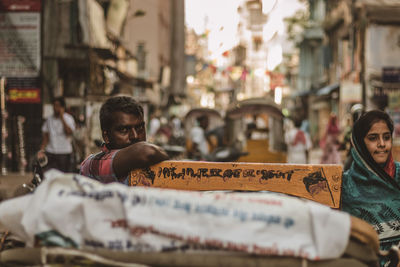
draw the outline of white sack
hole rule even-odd
[[[33,194],[0,203],[0,223],[24,240],[28,246],[55,244],[63,246],[90,249],[103,248],[122,251],[162,251],[181,247],[186,244],[198,244],[218,248],[264,255],[286,255],[306,258],[312,260],[338,258],[344,252],[350,233],[350,216],[345,213],[333,210],[317,203],[280,195],[267,193],[228,193],[218,192],[213,194],[142,187],[129,187],[116,183],[104,185],[96,181],[79,175],[67,174],[52,170],[46,173],[46,178]]]

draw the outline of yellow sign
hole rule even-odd
[[[23,103],[27,102],[32,103],[39,103],[41,99],[40,98],[40,90],[38,89],[10,89],[9,92],[9,101],[12,102],[19,102]]]
[[[304,165],[282,164],[256,163],[226,163],[206,162],[184,161],[165,161],[146,169],[131,171],[129,182],[129,186],[147,186],[183,190],[196,190],[200,191],[227,190],[258,191],[270,191],[283,193],[308,199],[327,205],[334,208],[339,208],[340,204],[340,200],[342,176],[342,167],[339,165]]]

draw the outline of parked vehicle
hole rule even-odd
[[[233,104],[228,110],[226,114],[228,144],[233,145],[241,151],[246,151],[249,155],[242,156],[237,160],[240,162],[282,163],[286,162],[283,126],[283,115],[279,106],[271,100],[267,98],[251,98]]]
[[[190,135],[191,130],[197,123],[197,118],[204,115],[208,116],[208,130],[215,129],[224,125],[224,121],[222,116],[218,110],[207,108],[194,108],[187,113],[184,118],[184,125],[186,140],[186,150],[188,154],[192,154],[191,153],[193,149],[193,144]],[[209,144],[209,151],[211,152],[216,149],[217,145],[215,141],[211,141]]]

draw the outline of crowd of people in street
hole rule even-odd
[[[177,159],[208,160],[215,149],[227,146],[226,138],[227,134],[225,123],[214,127],[210,127],[210,118],[206,114],[196,116],[194,125],[190,125],[190,130],[185,130],[183,118],[173,115],[168,118],[162,115],[161,111],[157,109],[150,113],[148,124],[142,113],[144,126],[147,130],[146,137],[150,142],[171,151],[170,155]],[[348,117],[346,126],[342,131],[339,126],[337,116],[331,113],[323,135],[317,143],[310,135],[308,120],[301,120],[294,118],[285,118],[284,123],[284,134],[283,139],[286,149],[286,162],[294,164],[307,164],[311,163],[332,164],[342,164],[345,170],[349,169],[352,163],[351,150],[351,134],[353,122],[361,115],[355,111],[353,118]],[[42,141],[37,156],[38,160],[46,163],[46,169],[55,168],[65,172],[78,172],[80,168],[80,163],[86,158],[85,141],[86,134],[80,130],[85,128],[84,123],[67,112],[64,98],[58,97],[53,100],[53,114],[47,118],[42,128]],[[258,115],[244,117],[244,122],[246,126],[243,135],[247,139],[259,139],[268,138],[268,126],[264,119]],[[317,163],[315,158],[311,159],[311,151],[319,150],[321,156]],[[102,146],[101,141],[97,140],[98,146]]]

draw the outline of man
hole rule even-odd
[[[45,159],[47,155],[48,162],[46,168],[46,169],[55,168],[65,172],[70,171],[72,154],[73,150],[72,143],[72,134],[75,129],[75,122],[73,117],[67,113],[65,113],[65,107],[66,107],[64,98],[58,97],[53,100],[53,108],[54,112],[53,115],[48,118],[42,127],[43,136],[41,145],[37,156],[38,160]]]
[[[159,116],[160,112],[157,110],[153,112],[150,117],[151,117],[150,121],[149,122],[149,137],[150,141],[154,141],[158,130],[159,130],[161,126],[160,115]]]
[[[204,115],[197,117],[197,123],[199,124],[192,128],[190,132],[190,138],[192,145],[191,150],[190,148],[191,156],[192,158],[199,159],[205,159],[206,155],[210,154],[209,153],[209,147],[208,142],[206,138],[205,132],[208,128],[209,122],[208,116]]]
[[[133,98],[124,96],[116,96],[108,99],[102,106],[100,110],[100,123],[104,142],[101,152],[91,155],[85,160],[81,164],[80,174],[90,177],[105,183],[115,182],[116,181],[127,184],[128,181],[127,176],[132,169],[145,168],[149,166],[168,159],[167,154],[160,148],[152,144],[146,142],[146,135],[145,124],[143,116],[143,108]]]

